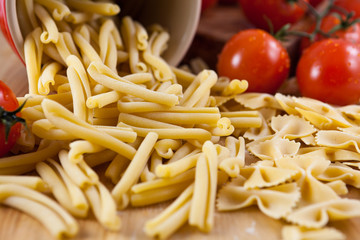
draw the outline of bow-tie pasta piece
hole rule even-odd
[[[349,150],[354,150],[359,153],[360,153],[360,136],[359,136],[345,132],[343,132],[332,130],[322,130],[317,133],[316,138],[317,145],[329,147],[338,148]]]
[[[324,202],[315,203],[295,210],[285,217],[286,220],[292,223],[302,226],[310,228],[320,228],[325,226],[329,221],[342,220],[360,216],[360,200],[349,199],[343,198],[344,199],[338,198],[340,199],[336,199]]]
[[[235,101],[239,103],[245,107],[251,109],[270,108],[279,109],[281,110],[282,108],[278,102],[276,100],[273,95],[262,93],[244,93],[235,97]]]
[[[335,228],[331,228],[327,227],[328,228],[315,229],[303,228],[303,227],[287,225],[282,228],[282,239],[285,240],[345,240],[346,236]]]
[[[275,132],[275,136],[277,137],[286,138],[291,140],[308,136],[316,132],[316,130],[309,122],[304,119],[297,116],[289,115],[285,115],[283,116],[277,116],[272,118],[271,121],[271,127]]]
[[[325,172],[317,176],[318,179],[324,181],[330,181],[341,180],[347,184],[353,186],[357,188],[360,188],[360,171],[356,170],[341,163],[334,163],[336,164],[331,164],[326,170]]]
[[[261,120],[262,118],[262,123],[260,127],[258,128],[250,128],[244,133],[243,137],[250,140],[258,140],[269,139],[270,137],[273,133],[268,124],[265,118],[261,115],[260,116]]]
[[[325,185],[329,186],[336,194],[340,195],[344,195],[349,193],[346,183],[341,180],[337,180],[330,182]]]
[[[263,161],[259,161],[260,164],[253,164],[247,167],[241,169],[241,175],[247,179],[244,184],[244,187],[248,189],[255,188],[270,187],[278,185],[285,182],[289,180],[299,172],[297,170],[287,169],[274,167],[272,161],[265,161],[263,162],[269,162],[272,164],[270,165],[261,164]]]
[[[291,96],[286,96],[280,93],[276,93],[275,96],[275,98],[281,106],[284,111],[288,114],[291,115],[300,115],[298,111],[294,108],[296,108],[296,104]]]
[[[339,197],[333,189],[327,185],[316,179],[316,175],[317,176],[326,171],[326,170],[330,164],[330,161],[321,158],[317,159],[301,156],[291,158],[284,158],[276,160],[276,165],[281,168],[292,169],[297,170],[301,173],[297,176],[297,183],[301,190],[301,205],[307,204],[328,201],[334,199],[338,199]]]
[[[253,154],[263,160],[273,160],[281,158],[285,156],[293,156],[297,153],[299,149],[301,144],[294,141],[291,141],[287,139],[275,138],[274,139],[263,141],[265,142],[259,142],[255,144],[248,145],[248,150]]]
[[[311,111],[316,113],[329,119],[331,119],[332,123],[334,126],[343,127],[348,127],[352,126],[350,122],[342,116],[342,114],[335,108],[330,105],[314,99],[302,97],[297,98],[293,97],[294,101],[298,107],[300,109],[296,109],[298,110],[301,109]]]
[[[257,205],[262,212],[267,215],[273,218],[278,219],[284,216],[292,211],[293,207],[295,207],[297,203],[300,198],[300,193],[299,189],[295,183],[284,184],[270,188],[260,189],[247,189],[243,186],[232,183],[223,187],[219,192],[217,202],[217,206],[218,210],[222,211],[226,211],[235,210],[243,208],[254,205]],[[240,182],[245,180],[243,178]]]
[[[339,106],[338,111],[345,115],[349,120],[350,122],[350,118],[352,120],[359,125],[360,117],[360,106],[356,105],[346,105],[348,106],[340,107]]]

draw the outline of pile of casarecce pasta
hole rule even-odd
[[[119,13],[120,9],[117,5],[105,1],[53,0],[24,0],[26,15],[29,21],[24,49],[29,85],[29,94],[18,99],[20,103],[27,101],[21,115],[26,119],[27,126],[13,151],[15,155],[0,159],[0,203],[19,209],[38,219],[57,238],[76,236],[79,228],[76,218],[85,218],[92,212],[100,224],[110,230],[121,230],[121,220],[117,212],[129,206],[144,206],[172,200],[169,206],[156,217],[147,220],[144,230],[148,236],[166,238],[186,223],[208,233],[214,227],[214,212],[240,209],[256,204],[261,212],[275,219],[282,219],[287,223],[282,232],[283,239],[324,238],[345,239],[345,235],[334,228],[326,227],[329,221],[360,216],[360,201],[340,196],[348,193],[348,186],[360,188],[360,106],[335,107],[312,99],[286,96],[281,94],[271,95],[245,92],[248,86],[246,81],[221,78],[212,70],[202,70],[195,74],[185,69],[169,66],[160,56],[166,50],[169,34],[160,26],[154,25],[147,29],[129,17],[122,18],[120,26],[116,26],[110,17]],[[94,166],[106,165],[104,176],[112,181],[112,186],[105,186]]]

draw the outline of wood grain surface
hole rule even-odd
[[[195,229],[186,225],[169,239],[230,239],[232,240],[243,239],[251,240],[256,239],[261,239],[272,240],[281,239],[281,227],[285,224],[280,220],[274,220],[262,214],[255,206],[238,211],[232,212],[216,212],[215,217],[215,228],[208,234],[202,233]],[[118,213],[121,217],[123,223],[121,232],[111,232],[106,230],[97,223],[93,216],[85,220],[79,220],[80,226],[80,232],[74,240],[88,240],[97,239],[101,240],[130,239],[149,239],[143,231],[144,222],[154,217],[166,207],[167,203],[147,207],[134,209],[130,208]],[[0,240],[49,240],[53,239],[44,227],[38,222],[32,218],[16,210],[0,205]],[[23,64],[12,51],[1,34],[0,39],[0,78],[10,86],[19,97],[27,92],[26,70]],[[337,222],[332,225],[346,234],[349,240],[359,239],[360,235],[360,218]],[[360,198],[360,190],[351,189],[349,197]]]

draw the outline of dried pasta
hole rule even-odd
[[[325,237],[330,233],[334,238],[342,239],[343,235],[336,230],[325,228],[329,221],[360,216],[358,200],[345,198],[350,186],[360,188],[360,110],[358,106],[335,107],[313,99],[275,94],[247,93],[248,81],[219,76],[200,59],[190,62],[190,66],[179,67],[171,66],[162,58],[171,37],[164,28],[156,24],[147,27],[127,16],[118,22],[111,18],[121,10],[119,6],[109,1],[73,0],[25,0],[25,13],[28,19],[24,47],[30,93],[18,99],[21,104],[27,101],[22,113],[27,122],[29,131],[23,131],[11,155],[0,159],[0,203],[17,208],[35,217],[56,237],[73,236],[80,230],[72,216],[86,218],[91,210],[99,224],[112,231],[120,231],[122,221],[118,213],[127,206],[137,207],[172,201],[159,215],[146,221],[144,232],[151,237],[168,238],[186,223],[208,233],[214,228],[216,211],[236,210],[255,205],[266,215],[293,225],[284,227],[282,233],[284,238],[307,239]],[[39,193],[45,191],[63,207]],[[94,166],[102,165],[104,171],[100,171]],[[31,171],[34,176],[27,176]]]

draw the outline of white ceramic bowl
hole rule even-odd
[[[130,9],[129,13],[136,19],[146,26],[150,24],[158,23],[166,28],[170,34],[170,39],[168,48],[164,54],[165,60],[172,65],[178,65],[186,53],[195,35],[200,16],[201,6],[201,0],[118,0],[117,3],[119,4],[121,9]],[[13,0],[0,0],[0,27],[9,43],[17,54],[22,60],[24,59],[23,48],[24,37],[19,26],[26,23],[21,23],[21,11],[16,10],[21,8],[21,1]]]

